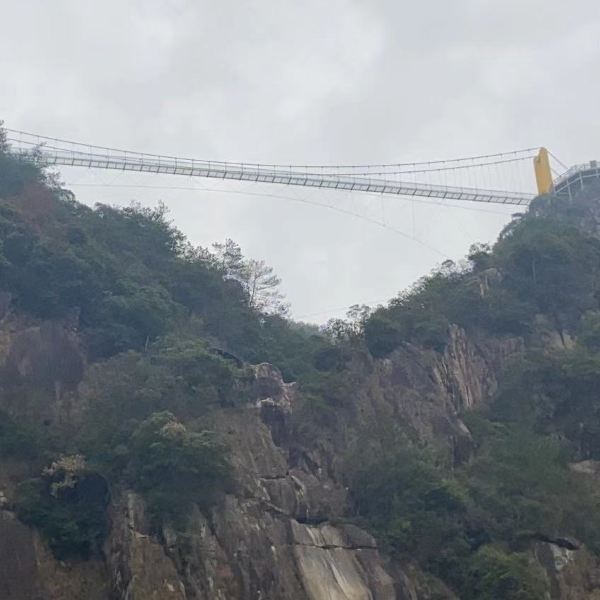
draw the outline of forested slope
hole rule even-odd
[[[321,329],[290,321],[273,272],[263,263],[245,258],[237,245],[229,240],[210,249],[193,247],[168,219],[165,209],[85,207],[31,161],[14,160],[0,137],[0,554],[6,559],[0,589],[4,598],[438,598],[491,599],[592,598],[600,596],[600,487],[600,189],[589,187],[573,199],[538,197],[526,214],[515,217],[492,247],[474,246],[464,264],[447,263],[378,310],[356,307],[347,321],[332,321]]]

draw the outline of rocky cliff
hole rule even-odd
[[[445,586],[408,561],[399,562],[382,552],[371,535],[351,522],[353,511],[340,460],[352,429],[375,420],[392,420],[411,430],[419,439],[435,443],[448,454],[450,463],[468,460],[472,447],[470,432],[459,416],[464,411],[487,402],[496,389],[498,375],[508,359],[523,348],[519,338],[474,340],[454,326],[443,355],[406,345],[386,359],[362,364],[351,404],[338,412],[339,424],[331,438],[308,442],[294,427],[294,412],[300,400],[296,384],[284,383],[277,369],[265,363],[254,367],[254,382],[241,406],[220,408],[211,413],[211,426],[230,451],[234,485],[208,512],[195,508],[184,531],[165,527],[158,533],[150,528],[143,499],[129,488],[114,488],[108,509],[111,526],[101,556],[86,560],[56,560],[38,533],[20,522],[11,510],[14,485],[29,467],[16,461],[4,461],[0,470],[0,566],[0,596],[5,600],[146,599],[279,599],[302,600],[385,599],[412,600],[455,597]],[[65,432],[77,421],[77,406],[86,402],[85,361],[77,335],[68,325],[28,323],[6,310],[1,331],[4,367],[3,408],[31,413]],[[552,582],[551,599],[595,598],[600,592],[600,571],[595,560],[585,549],[556,540],[534,543],[530,558],[540,563]],[[40,401],[45,408],[18,405],[14,391],[31,384],[45,390]]]
[[[149,599],[314,600],[577,600],[600,598],[600,484],[600,414],[596,392],[600,386],[600,294],[599,189],[571,199],[541,198],[505,228],[494,247],[475,246],[464,265],[445,264],[386,305],[321,330],[282,317],[276,278],[263,263],[246,259],[232,240],[209,249],[193,247],[166,217],[165,209],[83,207],[31,161],[9,156],[0,148],[0,425],[0,599],[5,600],[145,600]],[[257,276],[267,288],[257,304]]]

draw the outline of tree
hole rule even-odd
[[[489,545],[481,548],[471,562],[467,573],[466,598],[481,600],[493,600],[501,598],[505,600],[537,600],[547,597],[548,590],[546,577],[541,567],[535,564],[531,564],[526,555],[515,553],[510,554],[497,547]]]
[[[267,265],[263,260],[245,259],[239,245],[230,239],[226,239],[224,243],[213,243],[214,255],[214,264],[221,272],[224,279],[236,281],[242,286],[247,303],[250,308],[258,312],[273,314],[286,315],[289,306],[284,302],[284,297],[277,289],[282,281],[273,273],[273,268]]]
[[[468,254],[468,259],[473,265],[476,270],[483,270],[489,268],[492,264],[491,248],[489,244],[483,243],[475,243],[470,246]]]
[[[598,304],[597,295],[600,285],[599,269],[600,259],[600,241],[565,221],[550,218],[529,216],[511,229],[509,237],[501,237],[494,249],[495,260],[503,275],[503,287],[514,293],[518,298],[531,302],[538,311],[549,317],[560,332],[574,328],[583,312],[597,308]]]
[[[93,555],[101,555],[103,545],[108,529],[106,509],[109,499],[109,490],[106,480],[98,473],[88,468],[82,455],[63,455],[42,471],[40,477],[23,481],[15,489],[15,502],[18,516],[24,522],[37,528],[47,540],[54,555],[57,559],[74,558],[88,559]]]
[[[288,309],[288,305],[284,301],[284,295],[277,289],[281,281],[273,272],[273,268],[267,265],[264,261],[260,260],[251,259],[246,262],[245,269],[245,282],[248,299],[248,303],[251,308],[260,312],[270,313],[285,314]]]
[[[27,156],[15,156],[11,154],[4,122],[0,119],[0,198],[12,196],[22,191],[26,184],[35,183],[52,183],[41,168],[40,169],[36,161],[35,151],[29,152]]]
[[[239,282],[244,282],[246,278],[245,275],[246,267],[243,255],[240,246],[232,240],[227,238],[224,243],[213,243],[215,265],[223,274],[223,279],[232,279]]]
[[[366,345],[373,357],[378,358],[384,357],[396,350],[401,344],[404,338],[402,330],[398,323],[388,317],[385,311],[381,309],[373,314],[366,322],[364,328],[364,333]]]
[[[212,432],[204,430],[198,432],[189,430],[168,411],[153,414],[141,423],[132,435],[132,458],[130,466],[130,476],[134,487],[145,495],[155,526],[159,525],[166,520],[177,526],[185,526],[185,514],[195,502],[206,509],[214,502],[215,496],[228,482],[230,469],[225,450],[216,440]]]
[[[328,338],[335,342],[350,341],[357,339],[364,333],[365,324],[373,312],[372,308],[364,304],[355,304],[350,307],[346,314],[346,319],[334,318],[329,320],[323,328],[323,331]]]

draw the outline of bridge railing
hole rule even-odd
[[[592,160],[592,161],[575,165],[571,167],[557,178],[554,182],[554,187],[559,188],[576,176],[583,173],[596,171],[600,173],[600,161]]]
[[[368,176],[355,176],[349,173],[334,173],[332,167],[268,165],[263,164],[201,160],[120,150],[19,133],[8,137],[12,152],[17,155],[35,160],[44,166],[70,166],[224,179],[311,187],[399,195],[520,205],[528,205],[532,198],[531,194],[498,190],[439,185],[421,182],[412,182]]]

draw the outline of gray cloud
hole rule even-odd
[[[465,0],[412,3],[394,0],[317,2],[166,0],[54,0],[3,0],[0,45],[0,115],[11,127],[111,146],[205,158],[273,162],[363,163],[431,159],[493,152],[546,144],[568,164],[597,156],[600,49],[600,6],[596,0],[576,0],[567,7],[561,0]],[[278,270],[297,316],[323,320],[354,302],[385,300],[447,256],[458,258],[476,240],[492,240],[511,213],[510,209],[490,206],[452,208],[406,200],[248,185],[65,170],[62,177],[72,185],[81,201],[126,203],[133,198],[152,204],[161,198],[170,205],[175,222],[196,242],[205,245],[230,235],[251,255],[268,260]],[[114,186],[152,185],[198,188],[194,190],[89,186],[108,183]],[[389,227],[377,226],[348,212],[380,221]],[[347,212],[317,207],[313,203],[328,204]]]

